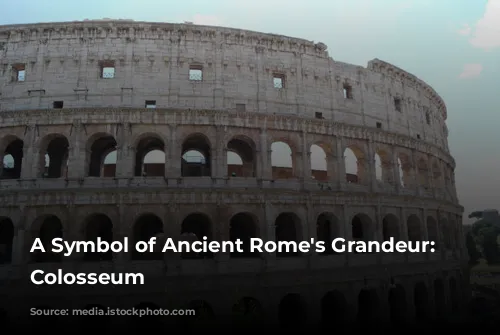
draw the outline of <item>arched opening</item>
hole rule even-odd
[[[10,136],[2,139],[2,148],[5,148],[0,154],[3,163],[1,169],[0,179],[18,179],[21,177],[23,154],[24,142],[18,138]]]
[[[284,142],[278,141],[271,144],[271,157],[272,175],[273,179],[289,179],[295,177],[295,168],[294,159],[295,157],[290,145]]]
[[[48,178],[60,178],[66,176],[67,170],[69,150],[69,141],[65,136],[57,134],[58,135],[50,135],[45,138],[40,147],[42,148],[40,157],[41,177]]]
[[[408,241],[415,242],[422,241],[421,224],[420,219],[415,215],[413,214],[408,217],[407,221]]]
[[[359,213],[355,215],[352,219],[351,223],[352,235],[352,239],[355,241],[368,241],[372,239],[373,233],[373,228],[372,221],[368,215]]]
[[[411,165],[409,157],[405,154],[401,153],[398,156],[398,161],[397,159],[400,181],[400,185],[405,188],[407,188],[411,186]]]
[[[106,159],[110,153],[116,151],[117,142],[114,137],[108,134],[97,134],[99,135],[92,136],[88,144],[90,151],[90,157],[88,169],[88,175],[91,177],[98,177],[105,176],[113,172],[112,177],[114,177],[116,168],[111,166],[109,163],[105,165]],[[107,168],[107,171],[104,169]]]
[[[337,291],[330,291],[323,296],[321,300],[321,323],[322,329],[325,333],[332,332],[340,330],[347,325],[348,313],[348,305],[346,300],[344,296],[341,292]]]
[[[449,281],[450,294],[451,308],[451,312],[453,316],[455,316],[459,314],[460,310],[460,296],[458,287],[456,279],[452,277]]]
[[[37,332],[43,329],[50,329],[56,325],[61,326],[61,322],[64,316],[57,316],[52,312],[56,309],[55,306],[41,305],[33,306],[33,308],[39,311],[42,310],[42,315],[35,317],[30,318],[30,324],[27,326],[30,331]]]
[[[383,169],[382,160],[379,154],[377,153],[376,152],[374,158],[375,172],[375,176],[377,181],[382,182],[383,180]]]
[[[257,299],[250,297],[245,297],[241,299],[234,305],[232,310],[233,314],[233,324],[235,327],[234,332],[242,332],[249,333],[249,330],[254,329],[258,329],[264,318],[264,314],[263,309],[260,303]]]
[[[165,317],[161,315],[156,314],[155,311],[157,312],[160,308],[159,306],[153,303],[149,302],[143,302],[133,307],[143,316],[131,316],[130,321],[131,330],[137,332],[156,332],[160,329],[162,329],[162,321]]]
[[[182,162],[181,169],[183,177],[198,177],[211,176],[211,147],[208,138],[202,134],[194,134],[187,137],[182,146]]]
[[[420,282],[415,285],[413,297],[415,310],[415,318],[419,323],[428,320],[429,312],[429,298],[428,291],[426,285],[422,282]]]
[[[256,177],[256,170],[255,143],[251,139],[244,137],[235,137],[228,142],[227,147],[228,150],[227,155],[227,175],[233,177],[244,177],[251,178]]]
[[[392,238],[397,242],[400,238],[399,220],[398,219],[394,214],[388,214],[383,217],[382,223],[383,225],[383,237],[384,241],[389,241],[391,237]]]
[[[10,264],[12,261],[12,253],[14,234],[14,225],[11,219],[4,217],[0,217],[0,264]]]
[[[427,216],[427,223],[426,223],[428,235],[428,240],[433,242],[434,240],[435,244],[432,248],[439,249],[439,243],[440,245],[438,226],[436,221],[433,217],[429,216],[428,218]]]
[[[230,240],[234,242],[238,239],[242,241],[242,245],[243,253],[235,252],[231,253],[231,257],[259,257],[259,253],[250,251],[250,239],[259,237],[258,227],[255,220],[254,216],[248,213],[238,213],[231,218],[230,223]]]
[[[61,221],[58,217],[53,215],[49,215],[39,219],[34,222],[34,227],[38,226],[37,223],[41,221],[39,232],[38,236],[45,250],[45,253],[38,250],[33,252],[32,255],[34,262],[40,263],[55,262],[62,262],[62,253],[56,253],[51,251],[52,247],[52,240],[55,238],[63,238],[63,226]]]
[[[117,150],[112,150],[105,155],[103,163],[103,167],[102,176],[105,177],[115,177],[116,175],[117,152]]]
[[[282,298],[279,304],[279,308],[278,315],[280,327],[282,331],[295,333],[299,331],[304,330],[306,324],[307,316],[307,311],[306,304],[303,298],[298,294],[288,294]]]
[[[137,219],[134,225],[133,232],[133,239],[134,246],[139,241],[148,242],[151,238],[163,233],[163,223],[161,219],[157,216],[153,214],[144,214]],[[131,248],[131,260],[163,260],[163,254],[160,250],[156,249],[152,252],[138,252],[135,247]]]
[[[446,299],[444,283],[442,279],[438,279],[434,280],[434,296],[435,306],[436,318],[443,318],[446,314]]]
[[[333,177],[329,174],[328,167],[329,163],[327,157],[327,152],[330,152],[330,150],[325,150],[321,145],[317,144],[313,144],[310,148],[310,157],[311,175],[313,179],[320,181],[327,181]]]
[[[393,325],[401,325],[405,324],[406,318],[407,309],[405,292],[404,288],[400,285],[396,285],[396,286],[390,289],[388,298],[390,313],[390,320]]]
[[[293,213],[281,213],[275,220],[275,242],[288,241],[299,242],[301,235],[301,225],[299,217]],[[299,255],[300,252],[293,250],[291,247],[289,251],[281,250],[281,252],[276,252],[276,257],[290,257]]]
[[[316,225],[317,237],[318,241],[323,241],[325,246],[325,250],[322,254],[333,254],[334,252],[332,246],[332,242],[335,238],[339,236],[338,225],[338,219],[334,214],[330,213],[322,213],[318,216]]]
[[[188,241],[202,241],[205,236],[209,242],[212,237],[212,224],[210,219],[207,215],[200,213],[192,213],[185,218],[182,223],[181,230],[181,239]],[[188,259],[211,258],[213,257],[213,254],[209,252],[205,253],[188,252],[184,252],[181,254],[181,258]]]
[[[90,304],[83,307],[83,309],[88,311],[89,315],[81,315],[81,323],[79,324],[79,328],[81,331],[81,333],[86,333],[90,331],[104,331],[109,330],[110,322],[111,319],[109,315],[106,315],[107,311],[106,307],[99,304]],[[98,318],[99,322],[96,322],[96,318]]]
[[[135,176],[150,177],[160,177],[165,175],[165,143],[159,136],[153,135],[145,136],[138,141],[136,146],[135,169],[134,174]]]
[[[103,214],[94,214],[85,219],[85,237],[86,241],[97,242],[98,238],[103,241],[110,243],[113,241],[113,225],[111,219],[107,216]],[[111,250],[105,253],[99,252],[85,252],[83,259],[85,261],[111,261],[113,257]]]
[[[429,180],[428,175],[429,177],[429,171],[428,164],[426,160],[422,158],[420,158],[417,163],[418,177],[419,186],[425,188],[423,189],[428,189],[429,187]]]
[[[216,318],[213,309],[209,303],[203,300],[195,300],[188,303],[187,310],[194,311],[194,314],[183,316],[181,319],[182,324],[186,334],[189,333],[194,334],[198,333],[199,334],[204,333],[215,327],[217,325],[215,324]]]
[[[346,181],[349,183],[361,183],[363,176],[363,156],[362,151],[356,148],[352,147],[347,147],[344,152],[344,158],[346,177]]]
[[[358,304],[357,321],[364,327],[369,328],[374,325],[378,323],[379,315],[379,301],[377,293],[375,289],[362,289],[358,296]]]

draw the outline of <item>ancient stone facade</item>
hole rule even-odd
[[[88,304],[135,306],[148,295],[150,304],[178,309],[192,301],[204,301],[203,308],[212,310],[214,315],[232,315],[235,302],[251,296],[271,320],[277,320],[283,300],[308,310],[300,318],[321,322],[321,310],[342,301],[343,319],[359,317],[361,297],[378,301],[375,309],[382,318],[394,317],[394,303],[405,307],[407,320],[429,317],[446,306],[456,314],[465,298],[467,281],[461,270],[466,256],[462,234],[462,208],[458,203],[454,179],[455,162],[448,150],[445,104],[430,86],[403,70],[379,60],[370,61],[367,68],[333,61],[327,54],[325,45],[288,37],[224,28],[158,23],[110,21],[0,26],[0,158],[12,156],[13,166],[4,165],[0,182],[1,243],[5,246],[0,273],[4,308],[30,294],[40,296],[40,305],[83,307]],[[238,258],[225,253],[208,256],[154,255],[146,259],[126,254],[108,256],[44,257],[28,253],[34,238],[62,236],[68,240],[94,239],[98,235],[121,240],[125,235],[135,240],[162,234],[177,238],[188,233],[220,240],[249,236],[272,240],[307,240],[312,238],[330,241],[335,235],[350,239],[383,240],[392,237],[403,240],[436,240],[438,252],[422,254],[354,254],[246,255]],[[92,295],[82,295],[78,288],[50,288],[50,303],[43,298],[44,289],[23,284],[35,268],[53,271],[61,261],[75,272],[121,271],[146,273],[149,285],[112,289],[96,286]],[[271,144],[284,141],[291,149],[293,166],[285,180],[273,171]],[[325,151],[327,168],[321,181],[311,175],[310,146],[317,145]],[[144,157],[152,150],[164,151],[165,163],[148,174]],[[344,150],[351,149],[357,157],[358,177],[346,179]],[[188,150],[197,150],[204,155],[203,172],[181,158]],[[238,153],[242,162],[239,172],[228,173],[227,152]],[[104,175],[105,156],[116,151],[116,166]]]

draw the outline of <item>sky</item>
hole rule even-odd
[[[0,24],[9,24],[66,21],[109,18],[116,19],[132,19],[137,21],[176,22],[190,21],[196,24],[225,26],[291,36],[326,43],[331,57],[335,60],[366,66],[369,60],[376,58],[389,62],[417,76],[432,86],[447,104],[450,151],[457,161],[456,180],[460,202],[465,208],[464,218],[472,211],[488,208],[500,208],[500,170],[500,52],[500,0],[260,0],[244,1],[222,0],[188,0],[180,1],[148,0],[134,1],[126,0],[86,1],[54,0],[39,1],[25,0],[0,0]]]

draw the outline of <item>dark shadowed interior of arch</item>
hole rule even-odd
[[[102,176],[107,177],[115,177],[116,168],[112,169],[110,167],[106,167],[106,170],[104,169],[105,165],[105,160],[108,154],[116,150],[117,142],[113,136],[102,136],[93,142],[90,148],[90,153],[89,170],[88,172],[90,177],[98,177]]]
[[[371,233],[371,219],[367,215],[363,214],[356,214],[351,221],[352,237],[353,240],[362,240],[366,241],[370,239],[372,234]]]
[[[139,141],[136,148],[135,169],[134,176],[153,177],[165,176],[165,145],[163,141],[156,137],[150,136]],[[154,156],[163,156],[161,157],[151,157]]]
[[[207,215],[200,213],[194,213],[187,216],[183,221],[181,227],[181,239],[188,241],[202,241],[206,235],[208,241],[212,240],[211,239],[211,221]],[[208,253],[185,252],[185,251],[181,254],[181,258],[188,259],[211,258],[213,257],[213,253],[207,252]]]
[[[452,277],[449,281],[450,297],[451,307],[451,311],[452,315],[457,315],[459,312],[460,302],[460,298],[459,291],[456,279]]]
[[[388,303],[389,301],[390,319],[391,323],[395,325],[401,325],[405,324],[406,320],[407,307],[406,302],[406,294],[404,289],[402,285],[397,285],[389,290]]]
[[[440,242],[439,239],[439,235],[438,226],[436,220],[432,217],[428,217],[427,220],[426,224],[428,233],[428,241],[434,241],[435,243],[436,244],[432,247],[437,250],[439,247]]]
[[[435,313],[437,318],[441,318],[445,316],[446,312],[446,300],[445,289],[444,284],[442,279],[438,279],[434,280],[434,291]]]
[[[333,254],[334,252],[331,244],[332,244],[333,239],[339,235],[338,230],[338,220],[334,214],[328,213],[323,213],[318,216],[316,228],[318,241],[323,241],[325,246],[325,251],[321,254]]]
[[[258,228],[254,219],[252,215],[248,213],[238,213],[231,218],[230,223],[230,240],[234,242],[238,239],[242,241],[242,246],[243,252],[235,252],[231,253],[231,257],[259,257],[259,253],[250,251],[250,238],[258,238]]]
[[[139,316],[135,315],[129,317],[131,330],[137,332],[150,332],[157,331],[162,325],[162,319],[166,317],[159,315],[154,315],[154,312],[159,310],[159,306],[153,303],[149,302],[142,302],[133,307],[140,312],[138,313],[143,313],[143,316]]]
[[[323,296],[321,300],[321,324],[324,331],[328,332],[332,332],[336,330],[341,330],[338,328],[346,324],[347,324],[348,312],[348,305],[346,300],[344,296],[341,292],[337,291],[330,291]]]
[[[181,172],[183,177],[200,177],[211,176],[211,150],[209,142],[204,135],[199,134],[195,134],[190,136],[183,142],[181,156],[182,163],[181,164]]]
[[[307,320],[307,311],[306,304],[304,300],[299,294],[291,293],[283,297],[280,302],[278,308],[278,315],[280,327],[283,331],[290,331],[294,332],[298,331],[303,330]]]
[[[232,322],[235,327],[233,331],[237,333],[246,331],[255,327],[258,323],[262,321],[264,314],[263,309],[260,303],[257,299],[250,297],[244,297],[235,304],[232,309]]]
[[[90,241],[97,242],[98,238],[109,243],[113,242],[113,226],[112,222],[109,217],[103,214],[94,214],[87,219],[85,223],[85,237],[86,241]],[[86,252],[83,257],[84,261],[111,261],[113,257],[111,250],[105,253],[91,252]]]
[[[234,138],[228,142],[227,147],[228,151],[227,156],[227,175],[231,177],[244,177],[251,178],[256,176],[255,145],[250,140],[239,138]]]
[[[157,216],[153,214],[144,214],[137,219],[134,226],[133,233],[133,238],[134,244],[139,241],[148,242],[152,237],[156,237],[163,232],[163,223],[161,219]],[[132,260],[163,260],[163,253],[159,250],[155,249],[155,251],[151,252],[137,252],[134,247],[131,251],[132,251]]]
[[[422,240],[420,223],[420,219],[415,215],[410,215],[407,220],[408,241],[414,241],[412,242],[420,241]]]
[[[14,233],[14,226],[12,221],[8,218],[4,218],[0,217],[0,264],[8,264],[12,262],[12,252]]]
[[[51,252],[52,246],[52,240],[55,238],[63,238],[63,227],[61,222],[59,218],[55,216],[49,216],[44,218],[40,226],[38,235],[45,249],[45,253],[39,251],[35,251],[32,255],[34,261],[39,263],[52,262],[60,262],[62,259],[62,253],[57,253]]]
[[[193,310],[194,314],[187,315],[180,317],[180,325],[182,328],[182,332],[179,333],[188,334],[200,334],[209,332],[215,324],[216,316],[212,307],[206,300],[192,300],[186,307],[187,310]]]
[[[301,234],[300,234],[299,230],[301,226],[300,221],[296,214],[292,213],[282,213],[276,218],[275,223],[275,238],[276,242],[285,241],[289,241],[298,242]],[[281,252],[276,252],[276,256],[281,257],[290,257],[299,255],[299,252],[291,249],[287,252],[286,248],[282,248]]]
[[[80,316],[81,320],[79,326],[83,333],[90,331],[97,331],[108,330],[109,325],[111,320],[111,316],[104,314],[107,312],[107,308],[102,305],[98,304],[88,304],[82,309],[88,310],[91,315],[84,315]],[[101,322],[95,322],[96,318]]]
[[[378,323],[379,309],[379,300],[376,289],[362,289],[358,296],[358,303],[357,320],[364,326],[368,328],[373,325]]]
[[[400,231],[399,228],[399,221],[397,217],[395,215],[391,214],[386,214],[388,215],[385,215],[382,221],[383,221],[383,237],[384,241],[388,241],[391,237],[395,240],[399,240]]]
[[[415,319],[418,321],[424,321],[428,319],[429,315],[429,300],[428,291],[426,285],[422,282],[420,282],[415,285],[413,297],[414,301],[415,313]]]
[[[66,175],[68,155],[69,153],[69,142],[67,138],[62,136],[58,136],[49,141],[45,154],[48,156],[46,158],[45,155],[41,155],[41,158],[45,157],[45,159],[42,159],[42,169],[43,177],[48,178],[60,178]],[[46,161],[48,158],[48,167]]]
[[[15,139],[8,144],[2,156],[3,158],[3,163],[1,171],[0,179],[19,179],[21,176],[22,167],[23,153],[24,142],[19,139]]]

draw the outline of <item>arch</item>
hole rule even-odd
[[[435,313],[437,318],[443,318],[446,314],[446,299],[445,288],[444,283],[442,279],[438,278],[439,279],[435,279],[433,284],[434,288]]]
[[[181,168],[181,173],[183,177],[196,177],[211,176],[211,172],[212,166],[211,161],[212,157],[211,152],[211,145],[209,140],[206,135],[199,133],[189,135],[182,143],[181,157],[182,161]]]
[[[449,280],[450,297],[451,307],[451,314],[455,316],[459,314],[460,310],[460,295],[457,283],[457,280],[453,277],[452,276]]]
[[[331,174],[329,164],[330,164],[328,158],[327,153],[331,152],[331,148],[330,150],[325,149],[326,145],[321,143],[316,143],[311,145],[310,150],[310,155],[311,177],[314,179],[320,181],[326,181],[330,180],[333,176]]]
[[[375,148],[375,155],[374,159],[375,161],[375,169],[376,179],[382,183],[393,184],[394,176],[393,172],[394,170],[392,161],[392,157],[385,149],[379,148]]]
[[[15,232],[14,225],[11,219],[6,217],[0,217],[0,264],[10,264],[12,261],[13,244],[14,236]]]
[[[377,292],[375,289],[371,289],[365,288],[360,291],[358,297],[358,302],[357,321],[362,325],[368,328],[373,325],[378,323],[379,315],[379,308],[380,304]]]
[[[284,296],[281,300],[278,307],[278,315],[280,328],[284,331],[291,331],[296,332],[303,329],[305,327],[307,319],[307,307],[305,301],[301,295],[295,293],[291,293]]]
[[[352,237],[353,240],[364,241],[370,241],[373,236],[373,226],[371,218],[367,215],[362,213],[357,213],[359,214],[354,215],[351,221]]]
[[[406,298],[406,294],[404,289],[402,285],[397,284],[389,290],[388,301],[389,302],[390,316],[391,323],[394,325],[401,325],[405,324],[406,318],[407,309]]]
[[[41,142],[40,146],[39,177],[50,178],[57,178],[66,177],[69,152],[69,141],[63,134],[52,134],[46,136]]]
[[[417,282],[414,288],[413,296],[415,311],[415,317],[416,321],[421,322],[428,320],[429,314],[429,295],[428,290],[424,282]]]
[[[346,176],[346,181],[349,183],[361,183],[363,176],[363,161],[364,155],[362,151],[358,148],[353,146],[345,147],[344,154],[344,160]]]
[[[332,332],[335,330],[342,330],[343,326],[347,326],[348,312],[348,306],[347,301],[344,295],[340,292],[336,290],[327,292],[322,298],[321,301],[321,322],[322,330],[326,332]]]
[[[256,177],[257,167],[256,150],[256,146],[253,140],[245,136],[234,136],[227,144],[227,175],[234,177],[244,177],[251,178]]]
[[[209,242],[212,238],[212,224],[211,220],[209,216],[205,214],[197,212],[198,213],[192,213],[185,217],[182,222],[181,229],[181,236],[184,240],[193,241],[202,241],[205,236]],[[209,258],[213,257],[213,253],[203,253],[187,252],[183,252],[181,255],[182,258],[188,259],[205,258]]]
[[[288,241],[299,242],[301,238],[302,234],[301,228],[301,220],[295,213],[289,212],[279,214],[275,220],[275,242]],[[295,252],[295,250],[290,249],[289,252],[282,250],[282,252],[276,252],[276,256],[281,257],[288,257],[297,256],[299,253],[299,251]]]
[[[429,169],[427,160],[423,158],[420,158],[417,162],[417,168],[418,180],[419,186],[424,188],[427,189],[429,188]]]
[[[421,224],[420,220],[417,215],[412,214],[408,217],[407,221],[408,241],[414,242],[421,241],[422,239]]]
[[[41,223],[39,227],[38,236],[46,252],[44,253],[38,250],[31,254],[32,256],[32,260],[37,263],[58,262],[62,261],[62,253],[55,253],[51,251],[52,247],[52,240],[55,238],[63,238],[63,226],[61,220],[57,216],[53,215],[48,215],[39,218],[35,220]]]
[[[143,214],[137,218],[134,224],[132,242],[133,240],[134,245],[140,241],[148,242],[151,238],[163,233],[163,222],[157,215],[153,214]],[[131,251],[131,260],[163,260],[163,253],[161,253],[161,250],[155,250],[152,252],[145,252],[139,253],[134,247]]]
[[[113,165],[116,165],[116,156],[114,163],[108,158],[111,153],[116,152],[117,143],[115,138],[111,135],[106,133],[99,133],[90,137],[87,143],[87,149],[90,155],[88,163],[88,176],[93,177],[109,176],[114,178],[116,169]]]
[[[0,179],[17,179],[21,178],[23,156],[24,142],[16,136],[5,136],[1,142],[2,152],[0,152],[0,157],[2,161],[2,165],[0,168]]]
[[[376,180],[382,182],[383,180],[383,165],[381,156],[376,152],[374,156],[374,158],[375,176]]]
[[[164,176],[165,172],[165,143],[159,135],[147,133],[148,134],[143,134],[136,139],[135,152],[136,152],[135,159],[135,169],[134,174],[135,176],[154,177]]]
[[[109,243],[113,242],[113,224],[111,220],[107,215],[103,214],[91,214],[86,218],[84,226],[85,232],[84,230],[85,240],[90,241],[97,242],[98,238]],[[99,252],[86,252],[83,257],[83,261],[111,261],[113,257],[111,250],[105,253]]]
[[[263,308],[259,301],[252,297],[243,297],[242,299],[238,300],[232,309],[233,319],[233,324],[237,328],[233,330],[239,332],[244,330],[247,334],[249,330],[256,328],[263,321],[264,317],[264,313]]]
[[[440,243],[439,236],[439,232],[437,222],[432,216],[428,216],[427,218],[426,227],[427,225],[428,239],[430,241],[434,241],[435,243],[433,247],[438,250]]]
[[[96,331],[109,330],[110,323],[111,317],[108,315],[106,315],[107,309],[105,306],[98,304],[89,304],[83,307],[84,310],[88,310],[91,314],[87,315],[83,315],[80,317],[81,319],[79,326],[83,333],[91,331]],[[98,317],[100,322],[95,322],[95,317]]]
[[[140,316],[131,316],[129,320],[130,324],[132,330],[138,332],[156,332],[157,330],[162,328],[162,321],[163,317],[160,315],[155,315],[153,311],[157,311],[161,308],[158,305],[150,302],[142,302],[133,307],[144,315]]]
[[[231,253],[231,257],[259,257],[259,253],[254,252],[253,254],[250,250],[250,239],[259,237],[260,235],[256,218],[253,214],[249,213],[245,213],[241,212],[243,213],[238,213],[232,216],[230,220],[230,231],[229,233],[231,241],[241,240],[243,242],[242,245],[243,252],[241,253],[237,252]]]
[[[389,238],[395,238],[393,239],[397,241],[400,240],[400,230],[399,219],[393,214],[389,213],[384,216],[382,220],[383,230],[383,237],[384,241],[387,241],[391,239]]]
[[[325,244],[325,250],[323,254],[330,254],[334,253],[333,249],[331,245],[333,240],[340,235],[339,228],[339,221],[337,217],[333,213],[323,212],[317,217],[316,228],[317,237],[318,241],[323,241]]]
[[[282,141],[276,141],[271,144],[271,157],[272,175],[273,179],[289,179],[295,177],[295,154],[290,144],[286,142]]]
[[[411,187],[411,175],[412,167],[411,162],[409,156],[403,153],[399,153],[397,157],[399,174],[400,179],[399,181],[401,186],[407,188]]]

